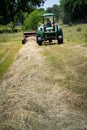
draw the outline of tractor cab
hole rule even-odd
[[[55,21],[54,20],[54,14],[52,13],[46,13],[48,14],[43,14],[42,17],[43,21],[44,31],[52,31],[54,26]]]

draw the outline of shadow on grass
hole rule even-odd
[[[44,41],[42,45],[47,46],[58,44],[55,42],[51,42],[45,41],[45,43]]]

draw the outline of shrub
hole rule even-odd
[[[81,31],[81,27],[79,27],[75,30],[79,32]]]
[[[42,12],[37,11],[39,10],[35,10],[31,13],[30,13],[24,22],[24,29],[27,30],[36,30],[41,20],[41,16]]]

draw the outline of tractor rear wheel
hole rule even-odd
[[[63,44],[63,35],[59,35],[57,39],[58,43],[59,44]]]
[[[42,45],[42,41],[41,37],[37,36],[36,39],[36,40],[39,46],[40,45],[41,46]]]

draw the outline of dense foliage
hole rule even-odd
[[[43,3],[44,5],[45,0],[0,0],[0,24],[6,24],[10,22],[10,21],[14,21],[14,17],[15,17],[17,13],[21,11],[21,12],[25,12],[29,13],[38,6],[42,5]]]
[[[0,0],[0,24],[7,24],[11,22],[13,22],[14,26],[13,24],[14,27],[15,23],[22,23],[22,25],[24,21],[27,17],[29,13],[30,14],[33,11],[39,6],[43,5],[46,0]],[[60,0],[60,5],[58,5],[56,4],[51,7],[48,7],[46,11],[46,12],[50,12],[55,14],[56,20],[57,22],[60,19],[62,19],[63,23],[69,24],[72,23],[87,23],[87,0]]]
[[[41,10],[37,9],[39,10],[34,10],[33,12],[29,14],[27,18],[25,19],[24,24],[24,29],[27,30],[36,30],[40,23],[41,21],[42,23],[41,18],[41,16],[44,12],[44,10],[39,9]]]
[[[60,0],[60,7],[61,11],[60,9],[61,15],[61,17],[64,23],[72,23],[70,22],[75,23],[79,22],[79,23],[83,22],[87,22],[87,0]]]
[[[48,7],[46,11],[46,12],[50,13],[54,13],[55,15],[56,21],[58,21],[60,16],[60,6],[56,4],[55,3],[52,7]]]
[[[59,18],[62,19],[63,23],[82,23],[87,22],[87,0],[60,0],[60,5],[53,5],[53,7],[48,7],[46,11],[48,12],[55,13],[56,19],[59,20]]]

